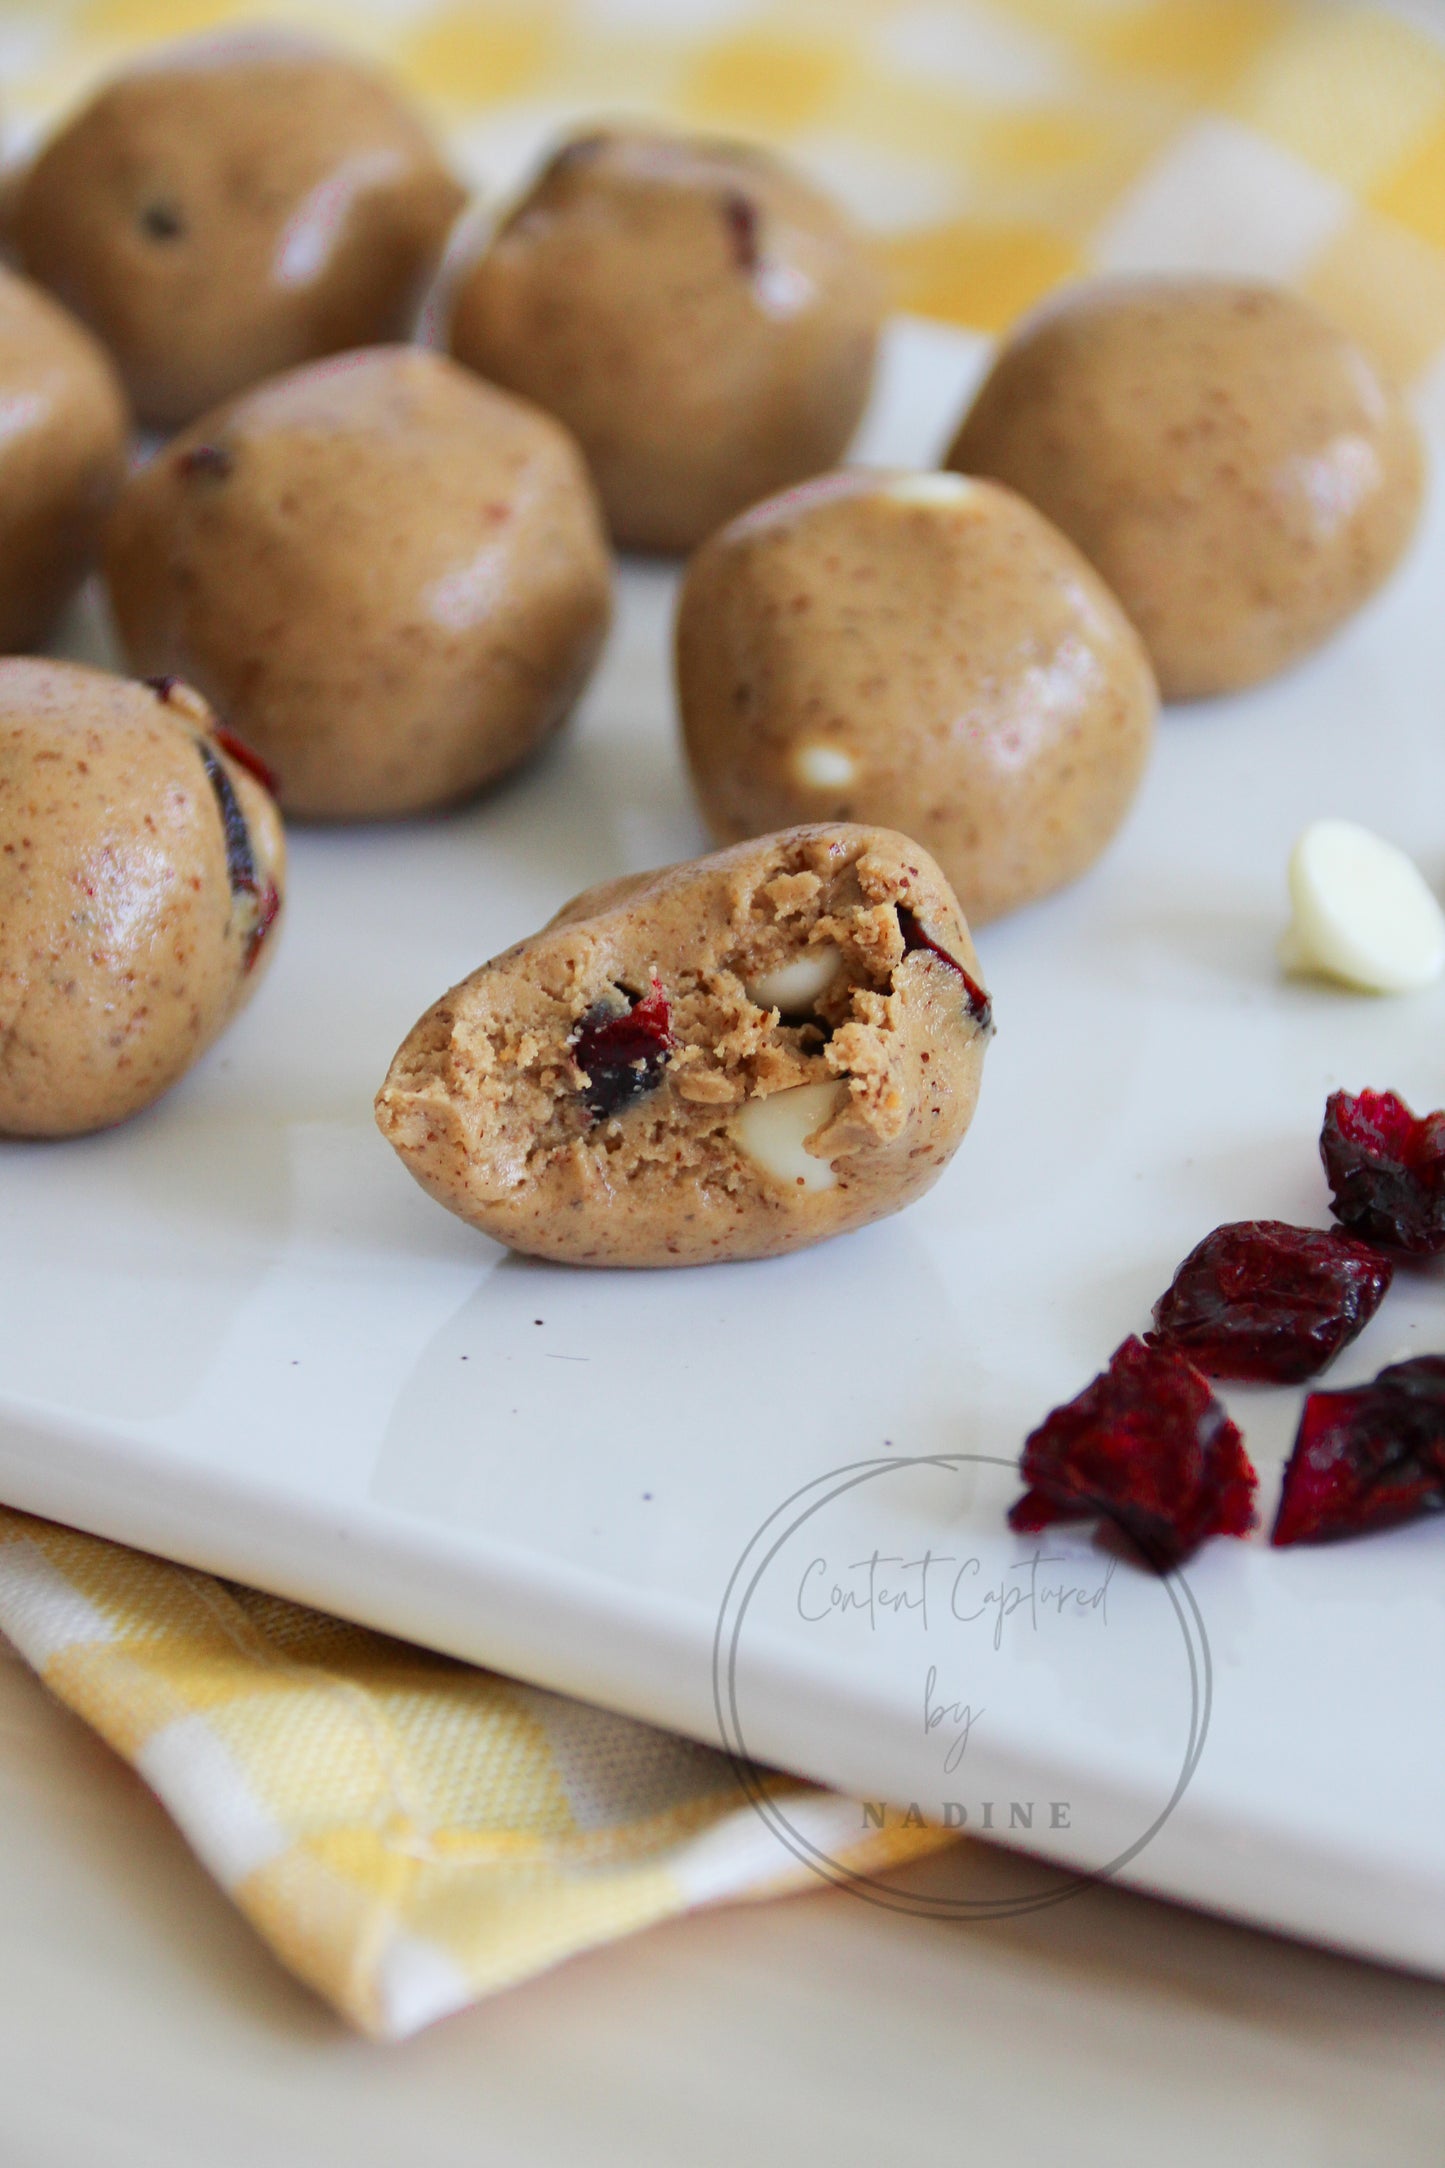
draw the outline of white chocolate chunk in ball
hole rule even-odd
[[[732,1134],[742,1150],[765,1174],[790,1187],[821,1192],[835,1186],[837,1177],[830,1163],[806,1152],[805,1140],[821,1128],[835,1110],[845,1086],[831,1081],[797,1087],[750,1101],[732,1121]]]
[[[850,784],[855,778],[855,765],[850,755],[838,747],[819,744],[805,744],[797,749],[793,756],[792,764],[795,777],[805,788],[834,789]]]
[[[1287,870],[1294,919],[1280,945],[1280,959],[1290,971],[1322,974],[1362,990],[1384,993],[1413,992],[1433,982],[1445,968],[1445,914],[1410,857],[1362,825],[1328,818],[1313,823],[1297,838]]]
[[[976,481],[967,476],[952,472],[921,472],[898,477],[885,485],[883,494],[894,502],[916,506],[955,507],[966,502],[978,494]]]
[[[746,988],[749,999],[762,1008],[775,1008],[785,1015],[805,1014],[833,981],[842,965],[841,953],[833,943],[822,943],[805,951],[789,962],[748,982]]]

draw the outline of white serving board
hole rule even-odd
[[[1002,1523],[1025,1431],[1098,1369],[1203,1232],[1227,1217],[1327,1218],[1314,1140],[1331,1087],[1394,1086],[1422,1106],[1445,1102],[1445,990],[1384,1002],[1283,982],[1273,961],[1289,842],[1308,818],[1343,811],[1396,837],[1439,885],[1445,871],[1445,502],[1438,491],[1422,539],[1389,590],[1315,660],[1251,696],[1165,716],[1157,759],[1125,834],[1085,882],[980,937],[1000,1021],[975,1129],[935,1192],[899,1220],[786,1261],[667,1274],[580,1273],[514,1259],[445,1215],[414,1187],[372,1127],[371,1094],[413,1018],[449,983],[538,924],[583,884],[703,849],[674,740],[667,661],[673,574],[629,566],[607,662],[575,726],[538,766],[471,811],[410,827],[298,834],[285,938],[252,1011],[188,1081],[125,1130],[65,1145],[0,1145],[0,1497],[16,1505],[237,1577],[662,1724],[715,1740],[714,1637],[729,1580],[755,1534],[791,1495],[849,1463],[922,1462],[861,1480],[792,1535],[722,1633],[739,1732],[749,1752],[872,1799],[968,1808],[1035,1805],[1011,1841],[1092,1869],[1137,1846],[1195,1760],[1174,1812],[1120,1871],[1139,1885],[1426,1970],[1445,1970],[1445,1520],[1334,1548],[1273,1555],[1261,1540],[1208,1546],[1175,1592],[1108,1560],[1085,1529],[1050,1539],[1034,1587],[1094,1593],[1073,1611],[955,1618],[949,1589],[1018,1588],[1029,1551]],[[933,458],[983,359],[977,341],[906,323],[896,330],[863,453],[907,463]],[[1402,1279],[1333,1382],[1445,1342],[1438,1272]],[[875,1550],[913,1560],[931,1547],[933,1614],[813,1604]],[[1301,1396],[1229,1392],[1259,1466],[1267,1521]],[[962,1717],[926,1725],[924,1699],[974,1712],[966,1750],[945,1770]],[[70,650],[100,654],[93,617]]]

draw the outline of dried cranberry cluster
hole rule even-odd
[[[1445,1111],[1417,1118],[1396,1094],[1334,1094],[1328,1101],[1320,1148],[1340,1229],[1307,1229],[1273,1221],[1231,1223],[1215,1230],[1190,1253],[1153,1309],[1153,1330],[1120,1346],[1106,1371],[1029,1435],[1020,1465],[1028,1490],[1009,1513],[1012,1527],[1030,1532],[1057,1520],[1104,1516],[1127,1534],[1156,1571],[1179,1565],[1209,1534],[1244,1534],[1252,1524],[1256,1478],[1237,1430],[1210,1389],[1207,1377],[1293,1384],[1316,1376],[1370,1321],[1392,1283],[1395,1253],[1415,1260],[1445,1253]],[[1433,1355],[1388,1367],[1369,1385],[1308,1396],[1285,1475],[1271,1543],[1280,1546],[1370,1531],[1445,1507],[1445,1356]]]

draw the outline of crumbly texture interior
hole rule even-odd
[[[952,1154],[972,1113],[985,1036],[959,973],[931,953],[906,950],[900,905],[976,978],[978,968],[958,906],[930,859],[901,836],[854,827],[799,830],[581,896],[543,931],[465,982],[424,1017],[401,1050],[377,1102],[379,1123],[421,1181],[453,1208],[514,1246],[582,1262],[655,1264],[772,1253],[883,1215],[925,1188]],[[811,1084],[835,1087],[804,1149],[836,1178],[824,1189],[781,1178],[759,1163],[739,1136],[735,1118],[748,1103]],[[616,1111],[596,1111],[608,1080],[584,1068],[590,1030],[661,991],[671,1045],[624,1075],[612,1072]],[[758,983],[804,956],[837,954],[833,980],[794,1014],[756,996]]]

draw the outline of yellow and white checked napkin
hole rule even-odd
[[[694,1907],[779,1893],[814,1881],[746,1800],[724,1755],[652,1728],[39,1519],[0,1508],[0,1627],[52,1690],[102,1735],[156,1791],[207,1868],[289,1967],[367,2033],[393,2039],[581,1950]],[[937,1847],[946,1835],[932,1828],[867,1829],[860,1804],[778,1778],[791,1825],[830,1860],[871,1870]]]
[[[328,31],[386,61],[435,112],[461,168],[483,189],[510,186],[559,130],[603,112],[650,116],[774,140],[842,195],[877,233],[901,307],[995,333],[1061,279],[1097,271],[1167,268],[1248,273],[1294,284],[1369,344],[1445,419],[1445,10],[1419,0],[697,0],[280,0],[258,11],[215,0],[0,0],[0,104],[12,148],[138,45],[260,12]],[[392,2038],[571,1953],[696,1905],[771,1894],[809,1879],[740,1796],[725,1759],[694,1745],[241,1588],[0,1508],[0,1626],[52,1688],[150,1782],[211,1871],[290,1967],[369,2033]],[[790,1814],[829,1856],[874,1868],[943,1841],[937,1830],[862,1831],[858,1804],[790,1784]]]
[[[557,131],[600,114],[652,117],[772,140],[837,191],[878,234],[900,308],[996,332],[1060,280],[1103,269],[1184,268],[1246,272],[1295,284],[1365,340],[1405,382],[1427,375],[1445,351],[1445,9],[1439,0],[252,0],[0,0],[0,109],[12,144],[24,142],[107,69],[152,41],[243,18],[281,19],[333,35],[388,65],[433,112],[461,169],[484,190],[511,186]]]

